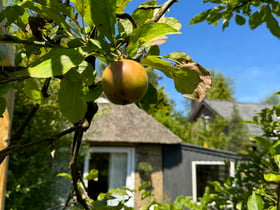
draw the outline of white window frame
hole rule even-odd
[[[135,165],[135,148],[133,147],[114,147],[94,146],[89,149],[89,151],[85,157],[83,178],[87,176],[89,172],[89,168],[90,156],[93,153],[127,153],[127,158],[128,156],[127,162],[127,166],[126,187],[133,190],[135,187],[135,171],[134,173]],[[130,199],[126,204],[126,206],[130,207],[134,207],[134,196],[130,193],[131,198]],[[88,188],[88,181],[84,179],[84,183]]]
[[[192,193],[193,201],[196,202],[197,202],[197,187],[196,166],[199,165],[225,165],[225,161],[192,161]],[[233,177],[235,173],[235,165],[234,161],[230,160],[229,176]]]

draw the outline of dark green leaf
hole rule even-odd
[[[58,98],[58,102],[62,113],[70,122],[75,123],[82,119],[86,111],[87,107],[86,102],[83,100],[82,95],[82,81],[80,77],[80,74],[75,71],[70,71],[70,72],[66,74],[63,78],[61,82]]]
[[[3,113],[5,112],[6,106],[6,101],[4,97],[0,97],[0,117],[3,117]]]
[[[24,91],[25,95],[31,99],[35,102],[39,104],[41,104],[41,101],[43,97],[38,84],[34,79],[26,79],[24,82]]]
[[[156,104],[158,101],[157,94],[157,90],[150,82],[148,88],[148,89],[145,95],[137,104],[139,107],[145,110],[148,110],[149,108],[152,104]]]
[[[91,0],[89,4],[92,5],[91,10],[91,17],[93,22],[100,32],[104,35],[113,43],[114,43],[115,30],[116,16],[116,0],[101,0],[103,1],[97,0]]]
[[[280,38],[280,27],[278,22],[275,17],[271,14],[271,10],[270,9],[267,13],[266,18],[266,25],[272,34],[277,37]]]
[[[211,10],[210,8],[209,10],[207,10],[197,15],[191,19],[190,23],[191,25],[199,23],[204,21],[207,20],[209,14]]]
[[[251,196],[249,198],[247,203],[248,209],[249,210],[263,210],[264,208],[264,203],[261,197],[262,196],[257,195],[254,191]]]
[[[87,89],[89,88],[84,89],[84,100],[88,102],[94,101],[102,94],[103,90],[102,84],[100,80],[99,82],[95,84],[93,89]]]
[[[246,23],[246,19],[240,15],[236,15],[235,18],[236,23],[239,25],[244,25]]]
[[[11,86],[8,84],[1,84],[0,87],[0,97],[3,96],[5,96]]]

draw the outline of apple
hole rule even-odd
[[[102,80],[103,90],[106,96],[112,103],[121,105],[130,104],[138,101],[146,94],[148,87],[148,77],[146,72],[142,65],[135,61],[127,59],[121,59],[123,60],[116,61],[107,66],[104,71],[102,75]]]

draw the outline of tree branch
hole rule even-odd
[[[61,48],[62,46],[46,41],[39,41],[23,40],[18,38],[18,37],[10,35],[0,35],[0,42],[10,43],[14,43],[21,44],[37,46],[42,47],[57,48]]]
[[[36,146],[38,146],[42,144],[47,144],[45,143],[51,144],[58,139],[66,135],[82,128],[81,126],[73,126],[63,131],[43,139],[33,142],[21,145],[11,145],[4,149],[0,151],[0,164],[1,164],[5,157],[8,155],[25,150],[30,149]]]
[[[159,11],[155,14],[151,20],[151,22],[158,22],[160,19],[167,11],[175,2],[178,2],[178,0],[168,0],[160,7]]]

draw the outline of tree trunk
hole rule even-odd
[[[5,112],[3,113],[3,117],[0,117],[0,150],[1,150],[8,146],[9,142],[10,132],[11,129],[12,115],[14,100],[14,95],[13,90],[10,89],[6,95],[5,97],[7,106]],[[4,210],[5,198],[6,186],[8,167],[8,157],[6,157],[4,161],[0,164],[0,210]],[[2,49],[0,53],[0,67],[6,65],[13,65],[14,57],[13,49],[11,45],[7,44],[0,43]],[[6,33],[4,28],[0,26],[0,33],[2,34]],[[3,6],[2,1],[0,1],[0,11],[2,10]]]

